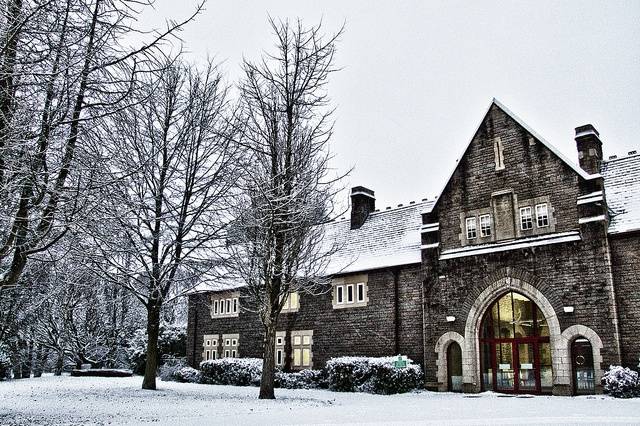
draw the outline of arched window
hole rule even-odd
[[[536,304],[527,297],[515,292],[508,292],[499,298],[490,306],[485,314],[481,327],[480,337],[482,384],[484,390],[492,390],[511,393],[544,393],[551,392],[552,380],[551,353],[549,339],[549,329],[546,319]]]

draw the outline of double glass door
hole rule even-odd
[[[538,342],[532,341],[524,341],[520,339],[514,339],[510,341],[492,343],[495,360],[495,368],[492,369],[495,376],[495,390],[503,392],[512,392],[537,393],[541,392],[540,362]]]

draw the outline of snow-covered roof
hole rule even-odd
[[[434,201],[424,201],[388,210],[379,211],[371,213],[363,225],[358,229],[350,230],[350,219],[331,222],[325,225],[325,241],[336,245],[337,251],[332,254],[326,271],[327,275],[343,274],[421,262],[421,237],[420,228],[422,224],[421,212],[432,205]]]
[[[611,218],[608,233],[613,234],[628,232],[640,229],[640,154],[635,154],[625,157],[604,161],[601,170],[604,180],[606,198],[608,206],[611,212]]]

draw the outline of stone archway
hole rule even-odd
[[[464,376],[465,361],[466,355],[465,350],[464,337],[457,332],[449,331],[451,332],[444,333],[438,340],[435,346],[435,351],[437,355],[436,365],[437,369],[438,391],[448,391],[448,380],[447,349],[452,342],[455,342],[459,344],[462,351],[462,355],[463,363],[462,367]]]
[[[566,352],[568,361],[571,354],[571,345],[576,339],[582,337],[590,341],[593,355],[594,373],[594,380],[596,392],[601,394],[601,385],[600,385],[603,372],[601,367],[603,359],[601,353],[603,346],[602,340],[595,331],[588,327],[583,325],[573,325],[564,330],[561,335],[561,343]],[[569,373],[571,389],[573,389],[573,371],[570,370]],[[571,362],[567,361],[570,369]]]
[[[479,392],[481,388],[479,369],[479,333],[482,320],[486,311],[496,298],[508,291],[515,291],[529,298],[539,307],[546,319],[549,327],[549,340],[552,356],[553,380],[553,392],[564,394],[570,390],[570,366],[567,362],[568,358],[568,349],[566,345],[562,344],[561,331],[558,318],[553,307],[546,297],[535,287],[522,279],[506,276],[498,279],[484,289],[475,299],[470,309],[465,326],[463,353],[463,387],[465,392]]]

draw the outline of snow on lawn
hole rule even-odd
[[[258,388],[252,387],[240,387],[188,384],[158,381],[159,391],[141,391],[141,377],[117,378],[46,376],[42,378],[0,382],[0,425],[29,424],[143,424],[150,423],[171,425],[210,424],[317,424],[321,423],[444,424],[640,424],[640,400],[619,400],[604,396],[582,397],[506,397],[490,393],[471,395],[423,392],[389,396],[309,390],[276,390],[277,401],[257,401]]]

